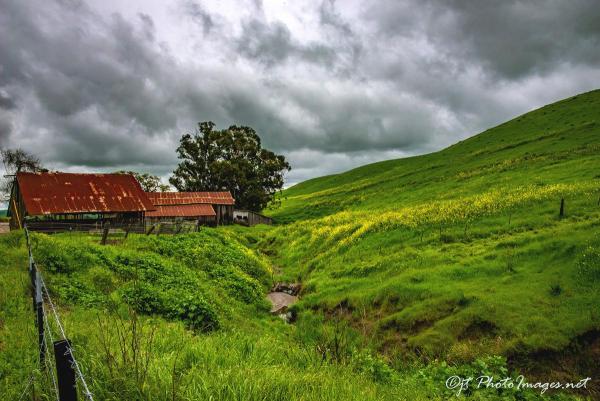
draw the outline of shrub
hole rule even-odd
[[[164,311],[163,300],[159,291],[153,286],[147,283],[130,283],[123,288],[122,293],[122,299],[131,306],[138,312],[148,314],[159,314]]]
[[[214,307],[199,294],[181,296],[173,292],[167,301],[168,317],[184,320],[190,329],[206,332],[218,329],[220,325],[218,317]]]

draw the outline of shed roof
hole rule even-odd
[[[211,216],[215,216],[216,214],[213,208],[210,204],[190,204],[188,205],[157,205],[155,211],[147,212],[145,217],[190,217]]]
[[[229,191],[221,191],[219,192],[148,192],[147,195],[151,202],[155,205],[176,205],[199,204],[209,204],[232,205],[236,202]]]
[[[142,212],[156,210],[138,182],[131,174],[87,174],[52,172],[35,173],[19,172],[16,178],[28,215],[39,215],[77,213],[101,213]]]

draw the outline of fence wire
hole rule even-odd
[[[76,359],[74,355],[73,350],[69,341],[69,345],[67,349],[67,353],[70,353],[73,361],[73,367],[75,371],[76,375],[80,381],[82,386],[84,395],[89,401],[93,401],[93,397],[90,391],[83,375],[80,368],[79,364]],[[67,339],[64,328],[57,313],[56,308],[52,300],[48,289],[43,278],[40,273],[40,280],[42,285],[42,289],[45,294],[46,299],[51,309],[54,316],[57,327],[58,327],[63,340]]]
[[[48,358],[50,348],[54,353],[54,338],[52,334],[52,330],[46,315],[46,309],[43,304],[43,322],[37,322],[45,326],[43,341],[46,348],[46,354],[45,363],[46,369],[50,371],[52,381],[57,399],[59,401],[59,393],[57,383],[57,379]],[[58,329],[61,340],[67,340],[67,338],[64,327],[61,321],[55,305],[51,298],[49,290],[40,271],[37,270],[40,280],[42,297],[50,308],[54,319],[55,325]],[[65,354],[70,354],[72,361],[72,367],[75,373],[77,379],[81,384],[83,396],[89,401],[93,401],[93,396],[88,386],[79,364],[75,358],[71,344],[67,342],[68,346]],[[32,252],[30,238],[28,229],[25,226],[25,232],[29,258],[30,270],[35,263]],[[24,392],[24,395],[31,384],[31,379]],[[49,346],[47,340],[51,341]]]
[[[44,335],[44,342],[46,345],[46,355],[47,357],[51,348],[53,354],[53,347],[54,339],[52,335],[52,331],[45,313],[44,314],[44,324],[46,328]],[[48,357],[45,358],[46,369],[50,372],[50,376],[54,387],[54,391],[56,396],[56,400],[60,401],[58,388],[56,376],[52,367],[49,361]],[[47,339],[49,341],[49,345],[48,343]]]
[[[34,380],[34,376],[32,375],[31,375],[21,395],[18,399],[18,401],[22,401],[27,393],[27,391],[32,384]]]

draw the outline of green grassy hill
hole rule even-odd
[[[519,368],[525,367],[533,374],[550,370],[557,376],[597,373],[600,325],[600,203],[600,91],[596,90],[554,103],[514,119],[436,153],[367,165],[347,172],[306,181],[283,192],[281,207],[270,212],[279,224],[262,244],[264,252],[272,255],[285,280],[301,280],[305,286],[302,302],[297,306],[301,317],[319,314],[340,316],[372,340],[373,345],[392,360],[412,355],[465,362],[485,354],[504,354]],[[564,216],[559,216],[561,199],[565,200]]]
[[[282,207],[268,212],[280,223],[329,215],[344,210],[392,210],[402,207],[484,192],[495,187],[569,182],[599,178],[598,159],[600,152],[600,89],[566,99],[531,112],[435,153],[402,159],[385,161],[360,167],[344,173],[313,179],[296,185],[284,191]]]

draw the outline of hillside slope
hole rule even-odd
[[[599,357],[600,249],[600,91],[596,90],[545,106],[436,153],[364,166],[341,174],[309,180],[283,192],[281,207],[270,214],[281,224],[269,233],[261,246],[282,270],[281,280],[301,280],[305,285],[302,300],[297,306],[301,322],[315,314],[343,317],[392,360],[413,355],[457,361],[472,360],[484,354],[504,354],[518,367],[539,375],[548,370],[557,377],[598,374],[594,361]],[[562,215],[560,211],[561,199],[565,200]]]
[[[268,212],[280,223],[309,218],[320,217],[344,210],[390,210],[402,206],[414,205],[429,200],[447,199],[462,195],[479,193],[489,188],[504,185],[521,185],[531,183],[558,183],[569,182],[575,179],[591,179],[599,177],[598,162],[600,155],[600,89],[551,104],[517,118],[435,153],[402,159],[384,161],[360,167],[344,173],[313,179],[296,185],[283,192],[282,207]]]

